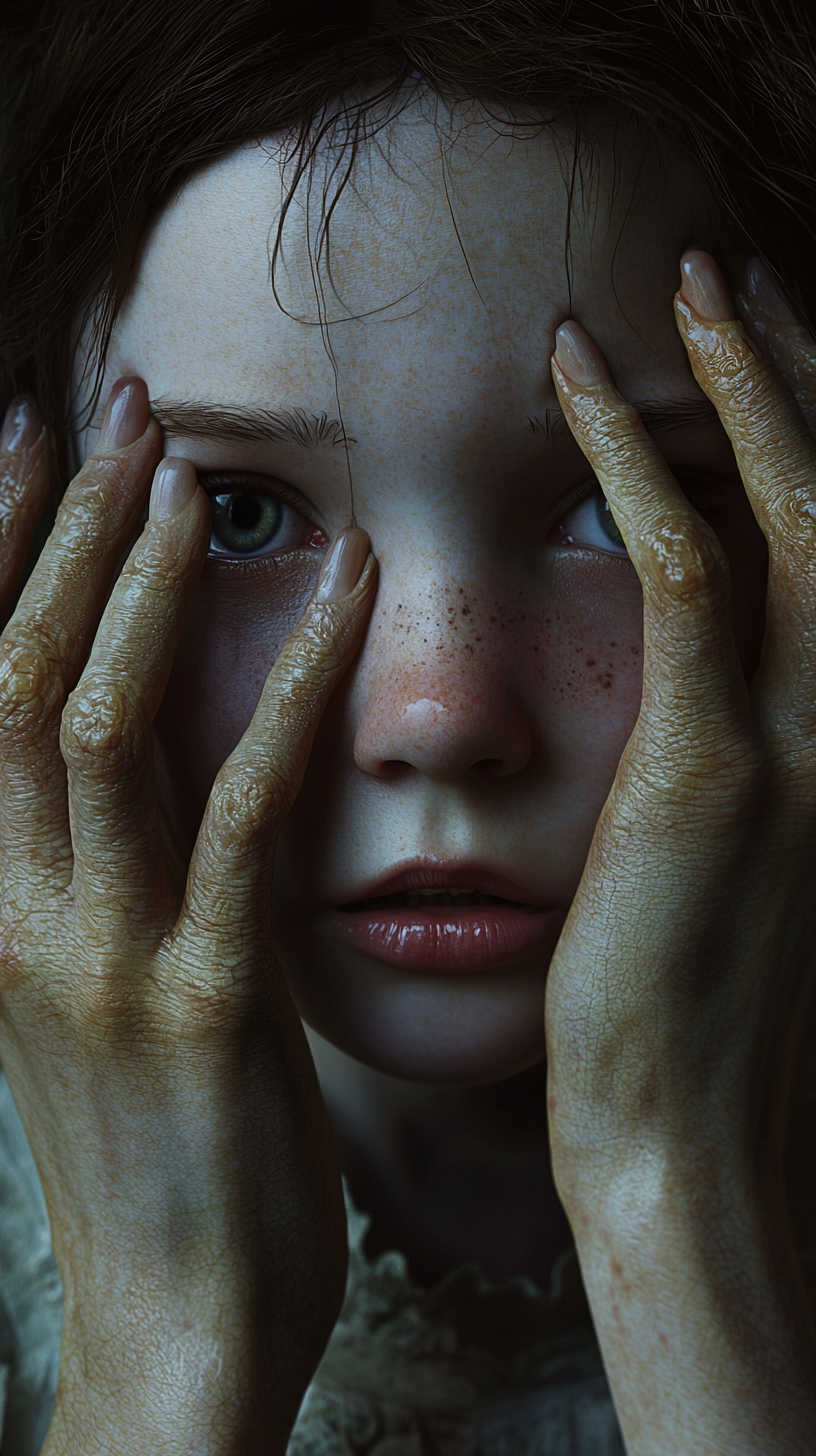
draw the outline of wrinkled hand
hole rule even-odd
[[[586,869],[551,967],[547,996],[551,1131],[555,1175],[575,1232],[587,1287],[629,1452],[634,1456],[733,1452],[801,1455],[816,1448],[816,1364],[805,1301],[786,1223],[782,1160],[790,1085],[816,948],[816,447],[800,406],[813,412],[812,382],[780,345],[776,360],[800,399],[750,339],[708,254],[684,257],[684,284],[674,306],[695,379],[719,412],[770,555],[766,627],[759,672],[748,686],[730,632],[728,561],[714,533],[689,504],[634,411],[616,391],[601,354],[580,326],[568,325],[580,353],[570,357],[559,341],[552,372],[569,426],[602,485],[643,587],[645,650],[642,707],[595,834]]]
[[[303,1031],[273,954],[270,919],[272,865],[277,831],[297,791],[320,714],[357,648],[373,597],[376,569],[362,531],[340,536],[312,599],[273,669],[247,733],[218,776],[203,820],[182,904],[161,855],[150,729],[162,696],[180,628],[207,552],[210,508],[188,461],[156,472],[149,518],[111,592],[117,564],[134,539],[162,443],[141,381],[127,381],[111,394],[98,448],[68,489],[54,531],[0,641],[0,1053],[41,1174],[66,1296],[59,1394],[46,1452],[281,1451],[339,1308],[345,1272],[345,1223],[336,1157]],[[0,582],[8,599],[50,484],[49,446],[30,435],[0,455],[3,501]]]

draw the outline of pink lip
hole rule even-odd
[[[564,920],[563,910],[535,908],[519,886],[505,877],[474,867],[415,866],[397,873],[365,889],[351,903],[330,913],[331,929],[353,949],[378,960],[406,970],[443,973],[485,969],[502,965],[541,945],[553,949]],[[466,889],[502,897],[509,904],[429,907],[391,907],[359,903],[407,892]]]

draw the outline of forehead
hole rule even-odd
[[[507,128],[480,115],[457,116],[416,103],[360,146],[342,191],[337,186],[350,161],[339,143],[327,143],[288,206],[273,274],[272,253],[294,166],[280,142],[245,145],[195,175],[158,218],[143,246],[133,290],[116,327],[109,373],[140,372],[154,395],[234,401],[294,401],[335,414],[340,380],[347,414],[388,394],[392,410],[449,410],[463,394],[477,410],[486,394],[550,396],[549,361],[555,326],[568,315],[581,319],[605,350],[622,387],[644,397],[656,379],[694,391],[671,314],[679,254],[690,243],[705,246],[712,229],[710,201],[700,180],[681,153],[644,145],[626,125],[599,125],[577,150],[569,130]]]

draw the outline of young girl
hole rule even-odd
[[[816,358],[805,324],[813,315],[812,34],[799,4],[611,6],[431,0],[365,5],[51,4],[8,34],[4,354],[9,407],[4,426],[0,728],[2,1158],[0,1164],[3,1456],[115,1453],[577,1453],[801,1453],[816,1449],[816,1365],[807,1291],[811,1173],[805,1020],[812,975],[816,648]],[[18,600],[16,584],[58,481],[57,520]],[[786,1127],[795,1191],[785,1200]]]

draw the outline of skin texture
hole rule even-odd
[[[337,383],[319,329],[302,224],[287,226],[278,286],[282,303],[306,325],[282,314],[269,287],[267,247],[281,185],[277,157],[251,146],[201,175],[164,214],[147,242],[132,296],[116,330],[106,376],[143,375],[153,398],[293,410],[342,420],[350,443],[314,449],[165,435],[165,449],[187,455],[201,469],[254,470],[299,492],[303,515],[330,535],[349,518],[351,473],[357,516],[372,536],[382,581],[363,651],[322,723],[301,794],[279,840],[276,881],[277,946],[295,1001],[311,1027],[351,1057],[394,1077],[470,1084],[510,1076],[542,1059],[543,969],[556,939],[479,976],[409,974],[350,950],[333,932],[328,913],[407,862],[481,864],[518,884],[521,898],[565,915],[577,886],[593,830],[639,707],[642,594],[630,562],[564,539],[587,476],[586,462],[565,430],[547,439],[547,410],[557,410],[547,363],[554,329],[570,307],[564,265],[564,147],[550,137],[508,139],[476,119],[461,119],[450,157],[445,197],[437,130],[414,108],[371,147],[334,214],[331,267],[337,295],[325,292]],[[711,231],[698,183],[677,164],[670,189],[653,158],[644,163],[654,190],[644,197],[642,153],[624,136],[617,149],[623,181],[614,197],[610,154],[601,147],[574,234],[573,307],[606,347],[630,398],[705,400],[690,376],[671,313],[677,258],[692,229]],[[263,681],[318,564],[286,567],[256,559],[248,564],[207,563],[156,725],[173,840],[183,872],[213,777],[248,722]],[[696,498],[721,529],[733,561],[736,630],[749,671],[759,650],[764,552],[722,431],[712,416],[660,438],[674,467],[697,477]],[[502,229],[486,226],[485,197],[501,209]]]
[[[387,304],[418,272],[434,280],[406,320],[344,323],[336,355],[357,509],[381,561],[379,594],[364,537],[345,538],[363,576],[332,603],[314,597],[263,687],[255,716],[223,769],[217,763],[251,714],[265,670],[316,573],[315,554],[348,520],[346,454],[165,437],[165,447],[199,469],[261,470],[318,499],[285,566],[204,566],[208,516],[190,464],[178,466],[176,515],[153,513],[109,600],[110,581],[137,523],[162,443],[141,382],[126,383],[109,403],[103,439],[71,487],[51,541],[0,643],[0,825],[4,863],[0,1050],[41,1171],[68,1302],[60,1397],[46,1452],[280,1450],[337,1308],[343,1273],[336,1163],[296,1007],[333,1043],[347,1093],[349,1055],[367,1058],[373,1078],[490,1082],[536,1063],[546,1035],[553,1170],[575,1238],[630,1456],[809,1451],[816,1442],[814,1349],[784,1215],[780,1149],[813,944],[812,849],[816,448],[791,394],[739,325],[722,277],[708,254],[687,254],[675,324],[668,307],[689,222],[711,227],[706,198],[678,160],[671,186],[630,211],[615,297],[607,276],[620,216],[601,177],[583,215],[608,221],[577,248],[572,325],[560,332],[548,395],[552,331],[568,313],[555,251],[561,169],[552,137],[494,152],[476,124],[456,145],[456,209],[480,301],[434,184],[391,193],[373,152],[370,182],[393,226],[365,253],[364,207],[337,231],[337,287],[353,311]],[[276,315],[266,290],[263,195],[276,171],[251,147],[198,178],[157,224],[110,360],[113,372],[144,374],[152,398],[186,397],[329,414],[335,378],[315,327]],[[480,979],[402,981],[331,951],[319,913],[409,853],[484,855],[487,843],[503,869],[566,918],[546,979],[545,954]],[[48,469],[43,444],[3,455],[10,515],[8,577],[19,567]],[[721,422],[653,439],[629,402],[669,392],[716,405]],[[630,559],[582,539],[587,465],[604,486]],[[398,122],[399,154],[431,168],[439,138],[423,116]],[[227,681],[239,634],[220,618],[241,587],[256,603],[237,618],[257,635]],[[522,426],[556,398],[575,444]],[[156,718],[163,791],[154,793],[149,726]],[[506,206],[507,228],[486,228],[485,200]],[[705,498],[693,463],[719,478]],[[532,243],[545,237],[544,265],[530,270]],[[296,235],[287,276],[297,299]],[[768,559],[768,631],[761,631]]]

